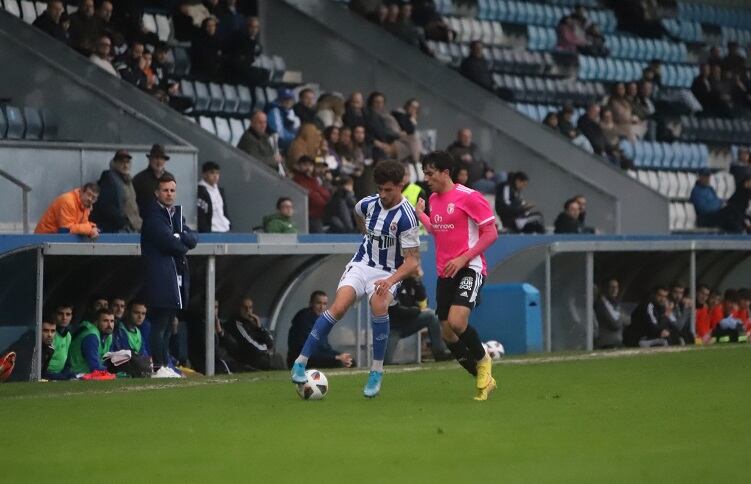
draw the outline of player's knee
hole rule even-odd
[[[373,296],[370,301],[371,314],[374,316],[380,316],[384,315],[388,313],[388,300],[385,298],[377,296]]]

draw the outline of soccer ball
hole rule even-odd
[[[306,371],[307,382],[302,384],[297,384],[297,392],[302,399],[307,400],[321,400],[326,396],[329,387],[326,376],[320,370],[311,369]]]
[[[486,350],[486,351],[490,356],[492,360],[500,360],[505,353],[505,349],[501,343],[495,340],[490,340],[482,344]]]

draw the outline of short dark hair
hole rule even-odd
[[[574,203],[576,203],[576,199],[574,198],[570,198],[564,202],[564,210],[568,210],[569,207]]]
[[[456,160],[446,151],[437,150],[430,153],[423,157],[422,163],[423,167],[431,167],[441,172],[447,170],[449,171],[449,175],[453,176],[457,166]]]
[[[515,172],[511,175],[509,177],[513,182],[517,181],[521,181],[524,182],[529,181],[529,177],[526,173],[522,171],[517,171],[519,172]]]
[[[736,290],[732,289],[727,289],[724,293],[723,298],[724,300],[733,302],[737,302],[739,298],[738,297],[738,293]]]
[[[82,193],[88,190],[98,194],[100,193],[100,188],[97,182],[87,182],[81,187],[81,191]]]
[[[56,326],[54,322],[49,321],[45,320],[43,320],[42,323],[42,325],[49,325]]]
[[[107,308],[101,308],[97,310],[95,314],[97,322],[100,319],[101,315],[109,315],[114,316],[114,312],[111,309]]]
[[[309,303],[312,304],[317,297],[322,296],[326,297],[327,295],[324,291],[320,290],[316,290],[312,292],[310,296]]]
[[[376,98],[380,96],[384,98],[385,101],[385,96],[382,92],[376,91],[372,91],[369,95],[367,99],[367,106],[371,108]]]
[[[654,286],[653,287],[651,293],[652,295],[656,295],[659,291],[662,291],[669,292],[668,288],[664,285],[662,284],[658,284]]]
[[[309,92],[314,94],[314,93],[313,89],[309,88],[305,88],[301,90],[300,90],[298,94],[298,99],[301,100],[305,94]]]
[[[671,282],[670,286],[671,290],[673,288],[680,288],[684,289],[687,287],[686,286],[682,281],[678,280],[675,280]]]
[[[162,184],[172,182],[176,183],[176,179],[175,178],[172,174],[164,172],[159,178],[158,181],[158,187]]]
[[[279,197],[276,203],[276,206],[277,210],[280,209],[281,205],[285,202],[290,201],[288,202],[292,202],[292,199],[289,197]]]
[[[386,160],[377,164],[374,171],[374,180],[377,185],[381,185],[390,182],[397,184],[402,183],[405,173],[404,165],[398,161],[390,160]]]
[[[202,173],[204,173],[212,171],[220,171],[220,166],[215,162],[211,161],[208,161],[202,164]]]
[[[135,300],[130,301],[127,306],[130,309],[137,305],[142,305],[148,308],[147,304],[142,300],[138,299],[133,299]]]
[[[739,300],[742,299],[751,300],[751,290],[747,288],[737,289],[737,296]]]
[[[73,309],[74,305],[68,301],[64,301],[57,304],[54,307],[55,312],[56,312],[61,309],[68,308]]]
[[[299,165],[302,163],[306,163],[315,164],[315,160],[311,157],[307,155],[303,155],[297,160],[297,164]]]
[[[702,284],[704,283],[697,285],[696,289],[698,293],[699,290],[705,289],[711,292],[712,292],[710,288],[707,284]]]

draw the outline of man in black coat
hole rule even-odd
[[[470,55],[462,61],[460,68],[461,74],[477,84],[489,90],[493,90],[494,84],[491,73],[483,53],[483,45],[480,41],[475,41],[470,44]]]
[[[252,298],[246,296],[242,300],[238,314],[222,325],[223,331],[222,343],[233,360],[238,364],[240,369],[252,371],[259,370],[269,370],[271,366],[271,355],[274,344],[273,337],[261,324],[260,318],[254,312],[254,304]]]
[[[316,289],[311,295],[308,307],[300,310],[293,318],[288,335],[288,350],[287,365],[291,368],[297,355],[301,352],[307,338],[314,325],[316,320],[328,307],[328,298],[325,292]],[[340,353],[330,345],[327,337],[322,337],[319,341],[316,349],[309,359],[308,368],[325,368],[352,367],[357,366],[350,353]]]
[[[582,233],[581,226],[579,222],[580,208],[578,202],[573,198],[566,201],[564,205],[564,211],[559,214],[554,223],[554,233],[559,234],[577,234]]]
[[[534,205],[528,204],[522,197],[522,191],[529,185],[529,179],[525,172],[510,172],[507,182],[499,184],[496,191],[495,209],[501,220],[503,227],[512,233],[545,233],[544,220],[539,212],[533,211]]]
[[[603,155],[608,145],[603,131],[599,123],[600,117],[600,106],[595,103],[591,103],[587,108],[585,115],[580,117],[577,124],[579,130],[589,141],[592,146],[594,152],[599,155]]]
[[[144,212],[154,199],[154,195],[157,188],[159,178],[163,175],[168,175],[174,178],[175,177],[164,168],[169,158],[163,146],[155,143],[147,156],[149,163],[147,167],[133,177],[133,185],[136,192],[136,197],[141,217],[145,219]]]
[[[33,26],[38,28],[59,41],[68,44],[68,38],[60,20],[64,10],[63,0],[51,0],[47,2],[47,9],[33,22]]]
[[[196,246],[198,239],[196,234],[188,228],[179,208],[175,206],[176,182],[172,175],[164,174],[158,179],[155,199],[145,206],[141,242],[144,282],[143,286],[144,298],[149,309],[149,319],[152,324],[149,346],[155,367],[169,364],[168,350],[171,324],[178,311],[187,307],[189,288],[189,270],[186,256],[188,251]]]
[[[635,308],[631,315],[631,323],[623,330],[623,341],[626,346],[639,347],[666,346],[670,344],[680,344],[680,339],[678,335],[671,332],[670,321],[666,314],[666,309],[668,302],[668,289],[662,285],[652,289],[649,299]]]

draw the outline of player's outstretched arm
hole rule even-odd
[[[376,294],[384,294],[388,292],[392,286],[396,284],[415,273],[416,273],[420,265],[420,246],[403,249],[402,253],[404,260],[401,266],[388,278],[379,280],[374,283],[376,290]]]

